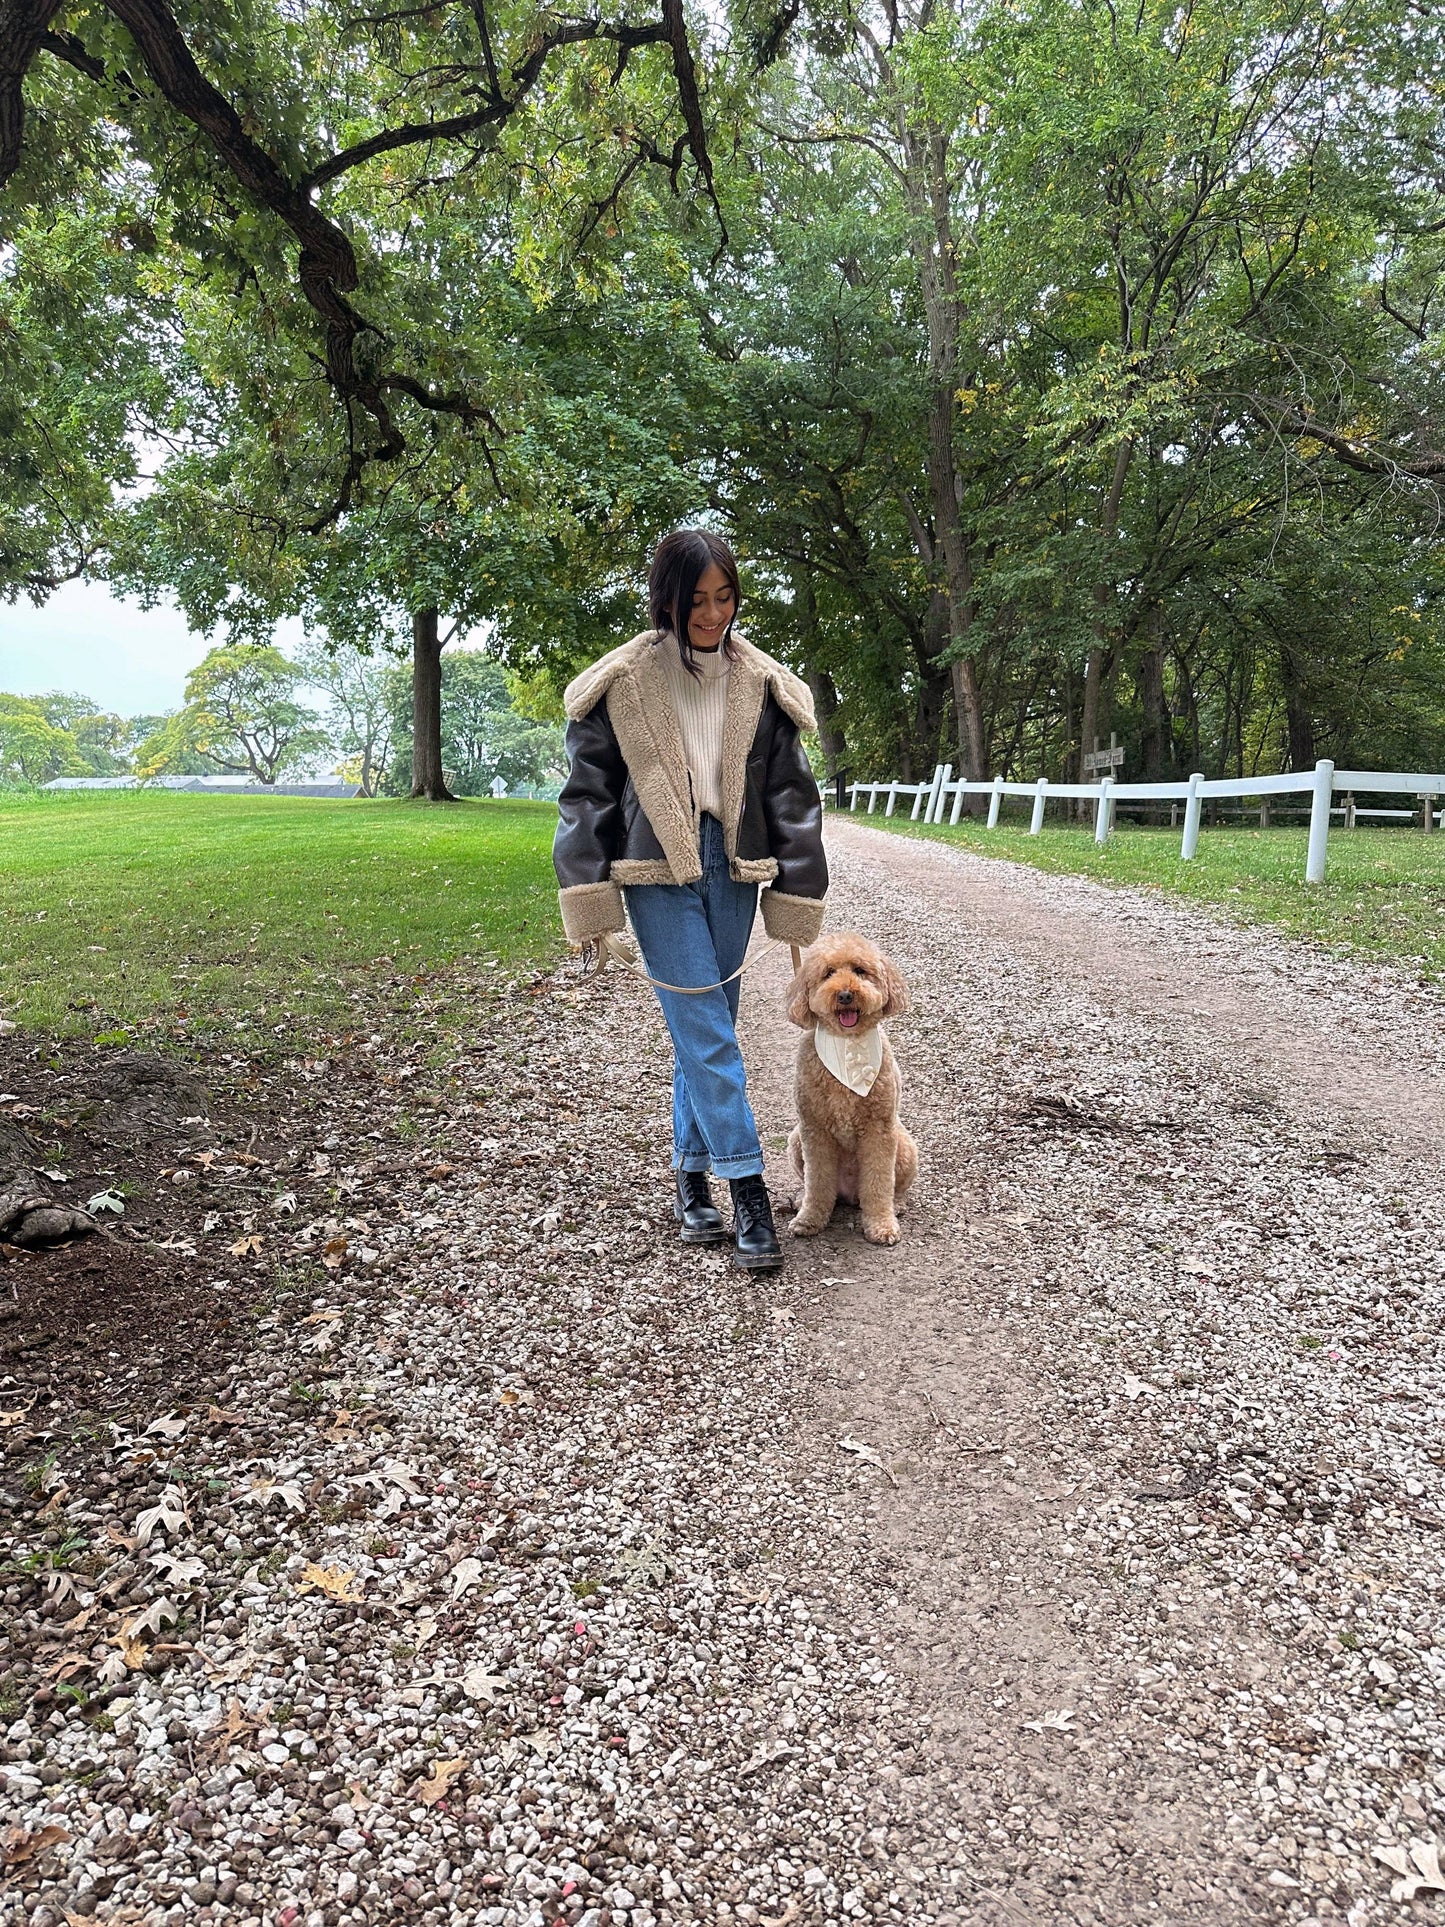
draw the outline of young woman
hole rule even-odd
[[[674,1211],[685,1243],[718,1243],[728,1237],[709,1190],[709,1170],[730,1181],[735,1262],[744,1269],[775,1269],[782,1261],[763,1176],[763,1158],[735,1030],[739,980],[762,884],[763,923],[769,936],[806,946],[820,933],[827,883],[819,792],[799,735],[816,727],[808,689],[798,678],[744,640],[733,628],[740,598],[737,565],[726,543],[706,530],[684,529],[664,538],[653,557],[649,582],[651,628],[600,659],[567,688],[569,779],[561,794],[554,854],[564,929],[578,943],[624,928],[624,902],[649,975],[671,986],[716,986],[696,995],[657,991],[674,1049]]]

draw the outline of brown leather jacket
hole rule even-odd
[[[564,928],[574,943],[624,927],[621,885],[690,882],[700,876],[698,825],[682,742],[654,632],[649,630],[593,664],[567,688],[569,778],[561,794],[554,853]],[[814,942],[820,930],[828,881],[819,790],[799,734],[815,726],[807,685],[735,633],[722,754],[723,831],[730,872],[736,881],[768,884],[760,900],[767,934],[802,946]]]

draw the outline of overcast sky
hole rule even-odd
[[[126,715],[158,713],[181,705],[185,677],[207,652],[208,639],[190,631],[173,603],[147,610],[113,595],[104,584],[75,582],[64,585],[38,610],[25,599],[13,604],[0,602],[0,691],[30,696],[56,690],[85,694],[102,708]],[[274,641],[291,654],[303,640],[299,622],[280,624]]]

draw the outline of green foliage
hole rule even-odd
[[[289,771],[306,767],[331,747],[326,732],[316,727],[316,713],[295,700],[300,669],[279,651],[266,645],[238,643],[212,648],[186,679],[184,708],[168,718],[136,751],[136,771],[144,779],[175,772],[178,762],[197,756],[214,770],[246,775],[268,786]]]
[[[67,729],[48,720],[44,701],[0,693],[0,784],[38,785],[63,775],[84,775],[88,770],[75,739]]]
[[[454,650],[441,659],[441,703],[443,760],[449,785],[458,796],[489,796],[496,780],[508,789],[557,790],[566,771],[562,729],[553,722],[537,722],[518,714],[513,704],[511,683],[495,658],[475,650]],[[388,783],[390,794],[408,795],[411,785],[411,742],[410,691],[403,681],[396,689],[397,705],[393,720],[395,756]]]

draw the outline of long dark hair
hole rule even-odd
[[[649,570],[649,611],[653,629],[675,635],[683,662],[690,671],[697,673],[693,649],[689,639],[689,624],[693,598],[700,578],[713,563],[721,569],[733,593],[735,621],[741,598],[737,564],[731,549],[719,536],[700,528],[685,528],[670,533],[657,545]],[[731,659],[736,653],[732,638],[733,621],[729,623],[722,642],[723,653]]]

